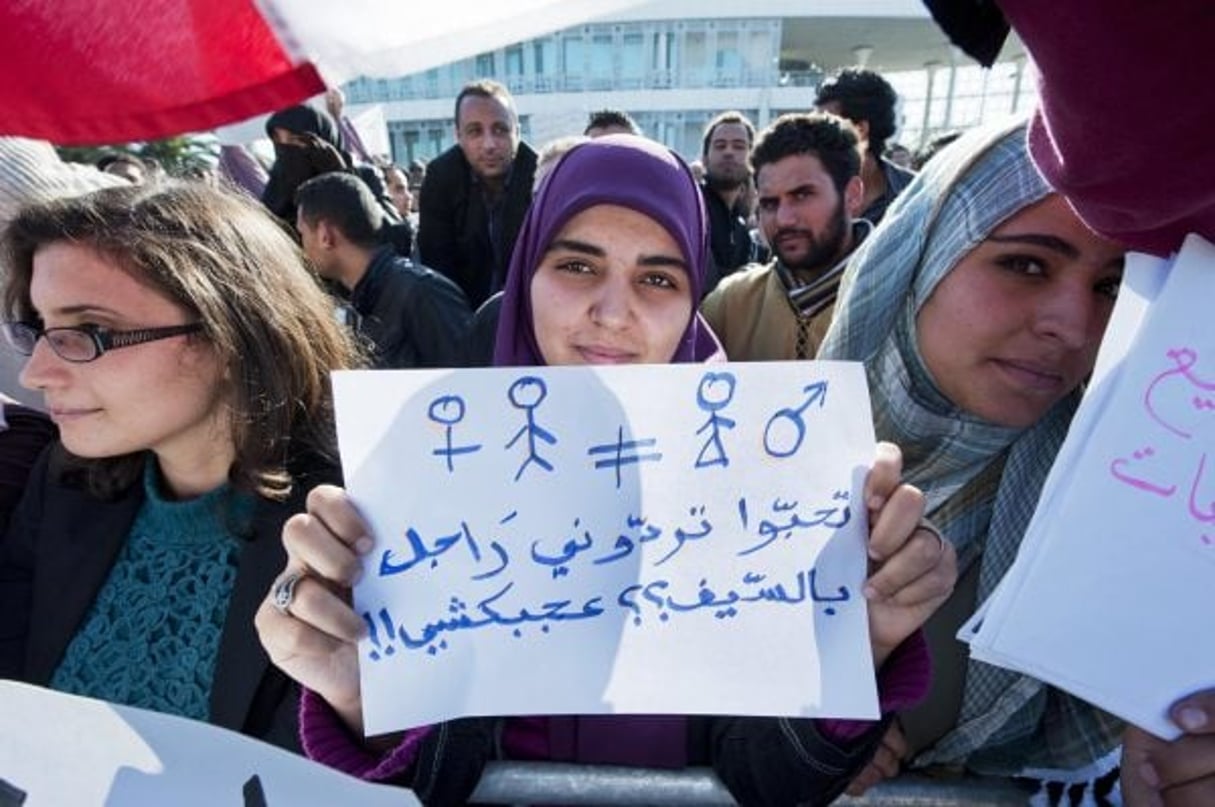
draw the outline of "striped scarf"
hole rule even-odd
[[[803,281],[777,257],[773,259],[774,270],[787,294],[787,299],[795,318],[797,328],[794,357],[799,360],[814,359],[819,340],[811,338],[811,329],[817,316],[834,305],[842,277],[850,256],[871,232],[873,225],[864,218],[851,222],[852,236],[851,250],[824,273],[808,281]]]
[[[803,282],[777,258],[775,262],[776,270],[787,293],[790,304],[794,312],[802,318],[811,319],[825,309],[834,304],[842,277],[850,256],[864,241],[872,230],[872,226],[867,220],[859,219],[852,222],[852,250],[824,273],[809,281]]]
[[[941,280],[994,229],[1018,211],[1045,198],[1051,192],[1030,161],[1025,146],[1025,124],[970,132],[934,158],[891,207],[882,223],[853,255],[842,280],[835,317],[818,357],[864,361],[871,390],[877,438],[898,443],[904,452],[905,480],[925,490],[928,511],[958,549],[960,562],[979,557],[979,602],[986,599],[1012,563],[1053,460],[1062,443],[1079,399],[1079,390],[1055,406],[1033,426],[1019,430],[993,425],[960,410],[937,389],[915,343],[915,315]],[[1119,742],[1120,723],[1093,707],[1025,675],[970,660],[957,726],[916,759],[915,764],[964,764],[975,772],[1013,776],[1029,768],[1074,768],[1091,763]],[[1002,472],[982,474],[992,463],[1003,463]],[[950,506],[955,496],[966,501],[962,506]]]

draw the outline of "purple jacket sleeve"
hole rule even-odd
[[[932,676],[931,658],[926,640],[922,631],[917,631],[895,649],[878,672],[879,710],[884,715],[906,709],[917,704],[927,696],[930,688]],[[874,725],[873,721],[838,719],[821,719],[816,721],[820,732],[828,739],[839,741],[848,741],[859,737]]]
[[[416,759],[419,747],[429,732],[431,727],[423,727],[406,731],[396,745],[384,752],[379,753],[368,750],[353,736],[330,706],[315,692],[304,689],[301,696],[299,717],[301,745],[307,757],[330,767],[365,780],[374,781],[386,781],[396,779],[406,772]]]
[[[432,728],[424,727],[407,731],[394,747],[379,753],[368,750],[352,735],[329,705],[317,693],[304,689],[300,701],[300,730],[302,747],[309,758],[346,773],[370,781],[385,781],[397,779],[408,770],[417,758],[419,749]],[[926,641],[922,633],[918,631],[895,649],[878,674],[879,708],[884,715],[916,705],[927,694],[931,680],[931,662]],[[829,740],[846,742],[859,737],[874,726],[874,721],[825,719],[815,721],[820,732]]]

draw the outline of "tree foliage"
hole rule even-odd
[[[58,148],[61,158],[67,161],[94,164],[101,158],[109,154],[124,153],[155,162],[171,175],[177,176],[190,174],[213,167],[219,155],[219,144],[212,135],[182,135],[153,141],[84,147],[66,146]]]

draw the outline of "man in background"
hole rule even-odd
[[[898,97],[891,85],[878,72],[849,68],[841,71],[825,80],[819,87],[815,103],[818,109],[838,115],[851,121],[861,141],[864,154],[861,176],[864,186],[864,196],[859,216],[875,225],[879,223],[889,205],[914,177],[912,172],[883,157],[887,141],[897,130],[897,109]]]
[[[724,279],[702,304],[702,313],[721,341],[730,361],[813,359],[830,324],[836,293],[848,258],[872,227],[866,220],[854,219],[862,199],[861,158],[857,134],[847,120],[825,113],[783,115],[760,134],[750,158],[758,189],[758,223],[775,256],[768,264],[754,264]]]
[[[412,263],[380,240],[384,214],[368,187],[355,175],[334,171],[306,181],[297,191],[297,226],[305,254],[321,276],[338,284],[348,296],[349,323],[372,348],[373,366],[383,368],[449,367],[458,365],[471,312],[461,290],[443,276]]]
[[[420,261],[456,282],[474,308],[502,287],[513,247],[531,198],[536,153],[522,141],[514,101],[504,86],[493,81],[478,81],[465,85],[455,100],[456,145],[430,162],[421,188],[418,244]]]
[[[603,109],[591,113],[583,134],[587,137],[594,138],[610,134],[629,134],[642,136],[642,130],[633,118],[625,111],[614,109]]]
[[[708,217],[713,264],[706,279],[705,292],[710,292],[719,281],[753,260],[754,248],[747,221],[749,217],[747,192],[751,178],[748,157],[755,138],[755,127],[741,112],[729,111],[718,115],[709,122],[704,131],[702,150],[704,176],[701,186]]]

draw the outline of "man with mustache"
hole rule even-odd
[[[501,288],[514,243],[530,202],[537,155],[520,137],[520,128],[514,101],[507,89],[499,83],[482,79],[465,85],[457,96],[454,109],[456,144],[429,163],[420,191],[418,243],[420,262],[448,277],[459,286],[474,309]]]
[[[712,291],[724,276],[728,276],[756,259],[747,219],[749,215],[748,202],[751,174],[747,157],[754,143],[755,129],[751,121],[739,111],[728,111],[717,115],[705,127],[701,157],[705,174],[701,186],[709,223],[712,263],[705,286],[706,292]]]
[[[758,225],[775,257],[767,265],[753,265],[726,278],[702,303],[702,312],[721,341],[730,361],[813,359],[829,326],[833,304],[847,258],[872,228],[866,220],[856,218],[864,195],[859,140],[852,123],[829,113],[783,115],[760,134],[749,158],[758,188]]]

